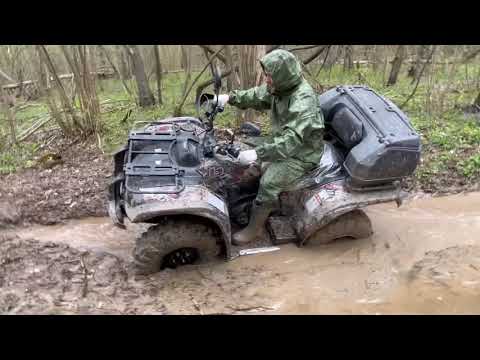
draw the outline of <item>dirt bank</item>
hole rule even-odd
[[[54,154],[61,157],[53,161],[38,161],[36,167],[16,173],[0,176],[0,227],[10,224],[21,224],[26,225],[34,223],[43,224],[52,224],[60,222],[66,219],[72,219],[90,216],[106,216],[105,191],[111,171],[111,160],[99,152],[95,145],[82,143],[56,149]]]

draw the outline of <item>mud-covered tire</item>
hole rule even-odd
[[[306,241],[306,245],[320,245],[327,244],[335,240],[348,237],[358,239],[366,238],[372,235],[373,233],[372,225],[370,220],[363,210],[354,210],[338,217],[324,227],[320,229],[315,233]]]
[[[163,269],[165,265],[164,262],[167,256],[180,249],[191,248],[195,249],[198,253],[198,259],[191,263],[207,262],[212,260],[220,255],[221,249],[221,236],[218,229],[206,222],[188,218],[186,219],[172,218],[174,219],[167,219],[164,223],[155,225],[151,227],[144,233],[137,237],[135,247],[133,254],[136,273],[144,275],[155,273]]]

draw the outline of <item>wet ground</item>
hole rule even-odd
[[[446,197],[412,199],[399,208],[394,204],[381,204],[366,209],[376,231],[371,238],[360,240],[343,240],[329,245],[299,248],[294,245],[285,245],[275,252],[240,257],[232,261],[186,267],[178,270],[168,270],[153,276],[141,277],[132,275],[130,264],[133,241],[139,227],[131,226],[125,231],[113,227],[108,218],[89,218],[71,221],[64,225],[36,226],[16,231],[18,238],[7,236],[0,242],[0,313],[151,313],[174,314],[437,314],[480,313],[480,192]]]

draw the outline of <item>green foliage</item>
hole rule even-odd
[[[471,156],[465,160],[460,163],[460,166],[463,173],[467,178],[472,178],[477,177],[477,179],[480,175],[480,153],[472,156]]]
[[[0,174],[7,174],[16,171],[21,168],[25,168],[29,167],[33,165],[32,157],[37,149],[38,145],[30,143],[22,143],[17,146],[12,146],[7,148],[0,151]]]

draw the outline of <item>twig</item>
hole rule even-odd
[[[239,308],[228,305],[226,307],[231,309],[235,311],[246,311],[257,310],[264,311],[275,310],[274,308],[265,306],[258,306]]]
[[[197,303],[192,294],[188,294],[190,295],[190,298],[195,308],[200,314],[200,315],[204,315],[204,314],[199,304]]]

